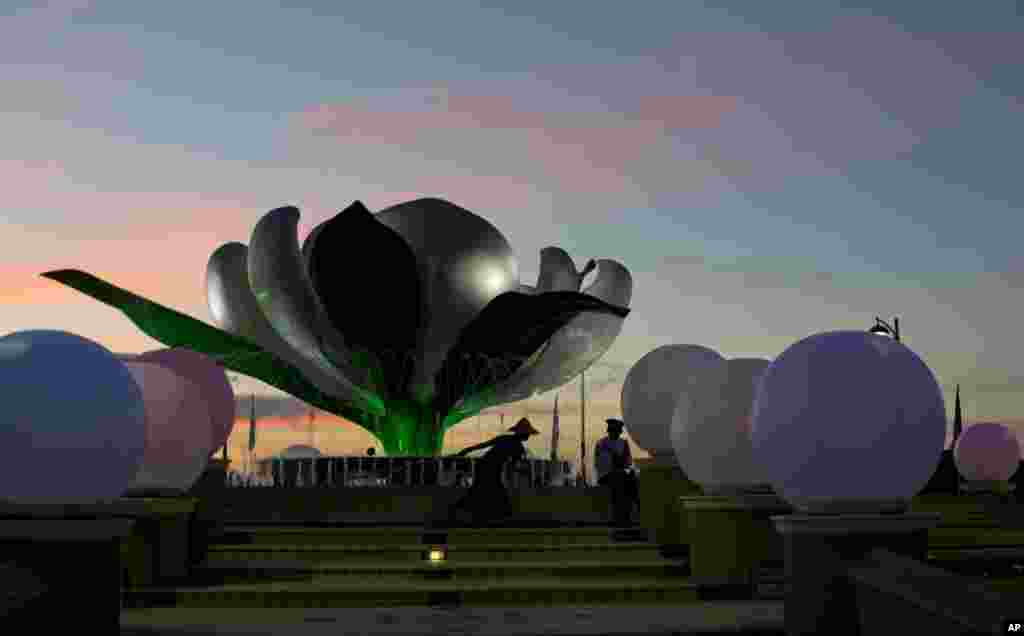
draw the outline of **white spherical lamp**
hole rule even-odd
[[[696,382],[693,389],[680,397],[672,421],[671,434],[673,447],[680,465],[690,479],[701,485],[706,494],[730,494],[744,491],[768,483],[764,472],[754,459],[751,441],[749,420],[758,383],[770,364],[769,360],[750,358],[728,360],[708,370]]]
[[[673,415],[680,396],[692,390],[695,383],[702,374],[724,362],[724,358],[714,350],[698,345],[667,345],[655,349],[643,356],[627,373],[621,393],[621,406],[626,429],[634,443],[655,456],[674,456],[670,432]]]
[[[5,412],[0,421],[0,446],[4,451],[4,459],[0,464],[0,499],[18,503],[92,503],[119,498],[132,481],[142,462],[145,448],[146,422],[142,393],[128,369],[110,351],[95,342],[67,332],[48,330],[27,330],[0,337],[0,394]]]
[[[1016,436],[1006,425],[996,422],[979,422],[968,427],[964,430],[957,441],[954,451],[954,460],[957,470],[967,481],[978,484],[1007,482],[1018,468],[1020,461],[1020,447]]]
[[[861,331],[834,331],[809,336],[788,347],[765,371],[754,404],[751,437],[755,457],[777,493],[799,509],[808,512],[902,510],[933,474],[940,459],[946,436],[946,417],[942,393],[933,373],[913,351],[894,339]]]
[[[142,390],[146,413],[147,439],[143,462],[127,494],[179,494],[189,489],[201,475],[208,462],[208,451],[212,437],[210,418],[199,387],[189,380],[160,365],[152,363],[126,362],[127,367]]]

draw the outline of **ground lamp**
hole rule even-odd
[[[1006,492],[1012,489],[1012,485],[1008,481],[1018,468],[1020,460],[1020,447],[1016,436],[1006,425],[996,422],[979,422],[965,429],[957,441],[954,451],[954,460],[957,470],[967,483],[967,490],[974,492]]]
[[[941,457],[947,431],[943,396],[934,375],[918,355],[897,340],[861,331],[835,331],[810,335],[787,348],[765,371],[754,405],[751,437],[754,453],[776,491],[801,513],[772,517],[786,545],[787,571],[786,622],[788,634],[834,633],[836,625],[857,625],[856,607],[851,591],[837,592],[831,581],[845,571],[849,559],[858,559],[871,548],[885,548],[923,559],[927,544],[927,529],[939,523],[937,514],[905,512],[912,497],[926,484]]]
[[[447,545],[433,545],[425,552],[425,560],[434,563],[441,563],[446,561],[447,557]]]

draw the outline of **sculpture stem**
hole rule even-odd
[[[444,431],[441,422],[441,418],[430,406],[422,406],[411,401],[387,401],[387,414],[383,416],[371,416],[367,424],[373,425],[373,432],[384,447],[384,452],[389,456],[440,456],[443,447]]]

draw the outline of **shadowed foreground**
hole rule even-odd
[[[256,610],[205,608],[189,609],[187,615],[175,607],[123,611],[121,636],[152,636],[229,634],[234,635],[278,634],[299,636],[356,634],[368,636],[408,636],[428,634],[471,634],[502,636],[618,636],[648,634],[726,634],[730,633],[776,635],[784,634],[782,602],[708,602],[697,605],[661,606],[481,608],[475,607],[308,609],[260,609]]]

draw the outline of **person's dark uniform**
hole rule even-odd
[[[475,522],[496,520],[508,517],[513,512],[511,499],[502,481],[502,474],[507,461],[520,461],[526,453],[523,443],[530,435],[539,434],[537,430],[532,427],[527,419],[523,418],[510,430],[512,434],[501,435],[489,441],[462,450],[456,456],[463,456],[478,449],[491,448],[477,464],[474,481],[469,491],[450,508],[447,521],[453,521],[458,511],[469,510],[472,514]]]
[[[625,423],[617,419],[607,419],[608,436],[599,440],[595,452],[596,466],[599,478],[597,483],[608,488],[611,495],[614,525],[624,527],[630,525],[633,506],[639,503],[638,483],[634,474],[628,470],[632,462],[632,455],[627,441],[620,438]]]

